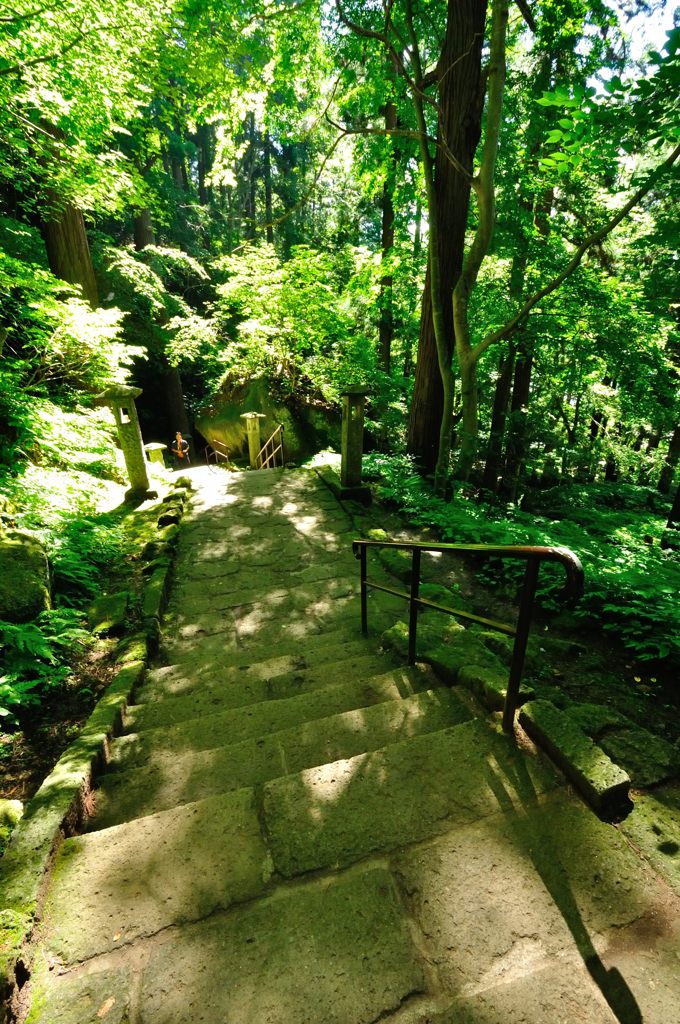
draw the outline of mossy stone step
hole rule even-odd
[[[173,708],[169,710],[167,723],[120,737],[112,743],[108,770],[124,770],[144,764],[158,751],[205,750],[261,736],[309,721],[391,700],[397,700],[402,696],[391,673],[363,679],[359,676],[342,685],[336,684],[291,697],[220,711],[210,707],[203,717],[193,718],[173,724]],[[370,659],[370,669],[374,673],[382,666],[378,659]],[[164,701],[157,706],[160,714],[166,706]]]
[[[137,732],[151,728],[170,725],[196,718],[261,703],[284,700],[334,686],[345,686],[349,683],[383,673],[391,668],[391,659],[375,654],[365,654],[365,648],[361,655],[344,659],[339,663],[331,663],[270,675],[252,676],[250,672],[242,672],[225,680],[212,681],[184,679],[182,695],[138,703],[128,708],[126,719],[126,732]],[[145,695],[153,694],[153,690],[145,689]]]
[[[322,765],[269,782],[264,787],[264,819],[276,871],[289,878],[317,869],[346,866],[370,855],[391,850],[438,835],[447,830],[505,810],[556,786],[556,777],[553,771],[530,759],[507,737],[492,730],[486,723],[476,720],[389,746],[381,750]]]
[[[268,678],[222,682],[204,682],[197,686],[191,685],[187,692],[179,696],[147,701],[129,706],[126,713],[126,732],[134,732],[168,726],[209,715],[220,714],[229,710],[244,709],[244,714],[248,715],[248,709],[254,706],[270,706],[272,701],[279,702],[309,698],[320,706],[323,700],[322,691],[338,690],[334,698],[339,701],[350,699],[350,692],[362,693],[365,681],[333,682],[329,685],[313,686],[314,674],[327,683],[325,668],[317,668],[304,673],[308,678],[301,691],[290,697],[282,697],[283,688],[279,685],[281,677],[273,676]],[[380,684],[380,693],[389,693],[389,700],[438,685],[432,673],[408,667],[404,669],[390,669],[370,678],[373,690]],[[360,705],[347,703],[346,707],[338,710],[346,711]],[[375,698],[365,702],[377,703]],[[283,673],[284,682],[289,674]],[[278,714],[272,710],[269,714]]]
[[[275,636],[271,629],[263,630],[262,635],[242,641],[224,634],[197,637],[193,642],[179,641],[166,634],[162,644],[162,653],[167,665],[180,669],[187,666],[192,669],[198,662],[206,665],[227,664],[236,668],[272,658],[287,655],[308,658],[315,657],[316,653],[336,644],[367,642],[361,637],[359,616],[358,612],[351,623],[335,621],[326,628],[311,618],[301,623],[288,624],[280,629]]]
[[[95,794],[96,815],[87,824],[93,831],[212,795],[258,784],[308,768],[371,751],[468,720],[472,715],[450,690],[438,689],[415,694],[407,699],[386,702],[309,722],[265,736],[207,751],[159,752],[141,769],[104,775]]]
[[[129,960],[110,958],[91,962],[84,971],[61,972],[47,956],[33,978],[35,994],[30,1024],[121,1024],[133,1020],[153,1024],[237,1022],[255,1024],[277,1021],[299,1024],[361,1024],[386,1019],[407,1000],[427,989],[426,973],[393,879],[385,867],[370,867],[351,875],[327,880],[325,884],[283,891],[263,900],[167,932],[143,954]]]
[[[193,920],[264,894],[271,874],[271,864],[260,828],[253,789],[243,789],[146,817],[97,833],[67,839],[60,848],[54,868],[50,890],[43,913],[43,925],[51,953],[68,965],[112,950],[177,923]]]

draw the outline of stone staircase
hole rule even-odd
[[[581,898],[569,893],[567,914],[560,902],[564,837],[607,852],[596,862],[608,893],[628,861],[614,833],[566,796],[553,770],[519,748],[476,713],[467,696],[444,686],[424,667],[406,669],[358,634],[357,565],[350,552],[351,520],[312,474],[206,475],[183,532],[161,663],[148,672],[97,784],[86,833],[65,840],[58,853],[45,906],[28,1020],[34,1024],[155,1024],[367,1024],[379,1020],[418,1024],[575,1021],[608,1022],[620,1019],[586,963],[588,927],[620,930],[632,920],[627,912],[604,913],[580,865]],[[389,625],[404,610],[385,596],[371,608],[371,623]],[[650,891],[633,879],[626,899],[650,902]]]

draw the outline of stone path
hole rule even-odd
[[[513,745],[458,692],[442,687],[430,672],[398,666],[358,633],[357,564],[351,554],[352,521],[313,473],[219,473],[194,470],[198,490],[182,530],[175,583],[160,664],[148,673],[96,792],[96,813],[86,834],[66,840],[57,856],[39,936],[28,1020],[34,1024],[368,1024],[379,1020],[403,1024],[612,1024],[667,1024],[680,1016],[680,904],[613,826],[603,824],[574,797],[544,760]],[[371,608],[371,624],[390,624],[395,610],[385,604]]]

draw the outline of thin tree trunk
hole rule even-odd
[[[267,242],[273,246],[274,243],[272,192],[271,163],[271,141],[268,131],[264,136],[264,173],[266,236]]]
[[[511,407],[511,415],[506,450],[503,492],[511,500],[515,501],[524,465],[526,450],[526,422],[530,392],[533,363],[533,354],[522,349],[516,359]]]
[[[680,549],[680,482],[676,490],[674,500],[661,541],[661,548],[666,549],[671,548],[675,550]]]
[[[379,363],[385,373],[390,373],[391,351],[393,332],[393,272],[389,270],[381,276],[379,305],[380,311],[378,357]],[[393,146],[388,162],[382,195],[382,216],[381,249],[383,265],[389,264],[394,244],[394,206],[393,197],[397,160],[397,155]],[[385,104],[385,131],[391,133],[397,126],[397,110],[396,105],[390,97]],[[397,71],[390,60],[390,80],[394,79]]]
[[[482,483],[483,488],[494,493],[497,492],[502,464],[502,446],[513,375],[514,363],[514,347],[511,347],[507,354],[500,359],[498,378],[496,384],[487,454]]]
[[[191,429],[185,403],[180,375],[176,367],[168,367],[163,376],[164,390],[167,408],[170,420],[174,424],[173,431],[179,431],[184,435],[191,435]]]
[[[659,492],[663,494],[670,494],[676,467],[680,459],[680,425],[676,426],[669,445],[669,449],[659,478],[658,487]]]

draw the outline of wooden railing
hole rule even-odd
[[[418,611],[427,608],[480,624],[515,638],[503,716],[503,728],[510,733],[514,730],[514,720],[532,616],[540,566],[545,561],[555,561],[561,564],[567,577],[561,596],[574,599],[582,595],[584,582],[583,570],[579,559],[570,549],[558,547],[434,544],[361,540],[354,540],[353,553],[361,564],[361,625],[363,634],[367,632],[367,592],[369,588],[403,598],[409,602],[409,626],[408,663],[415,665]],[[514,625],[503,623],[447,606],[419,597],[421,558],[421,552],[447,553],[522,560],[526,562],[524,581],[520,597],[518,618]],[[409,593],[367,580],[367,550],[372,547],[412,551],[410,587]]]
[[[261,448],[256,460],[258,469],[276,468],[277,464],[283,467],[284,463],[283,444],[283,425],[279,424],[270,437]]]

